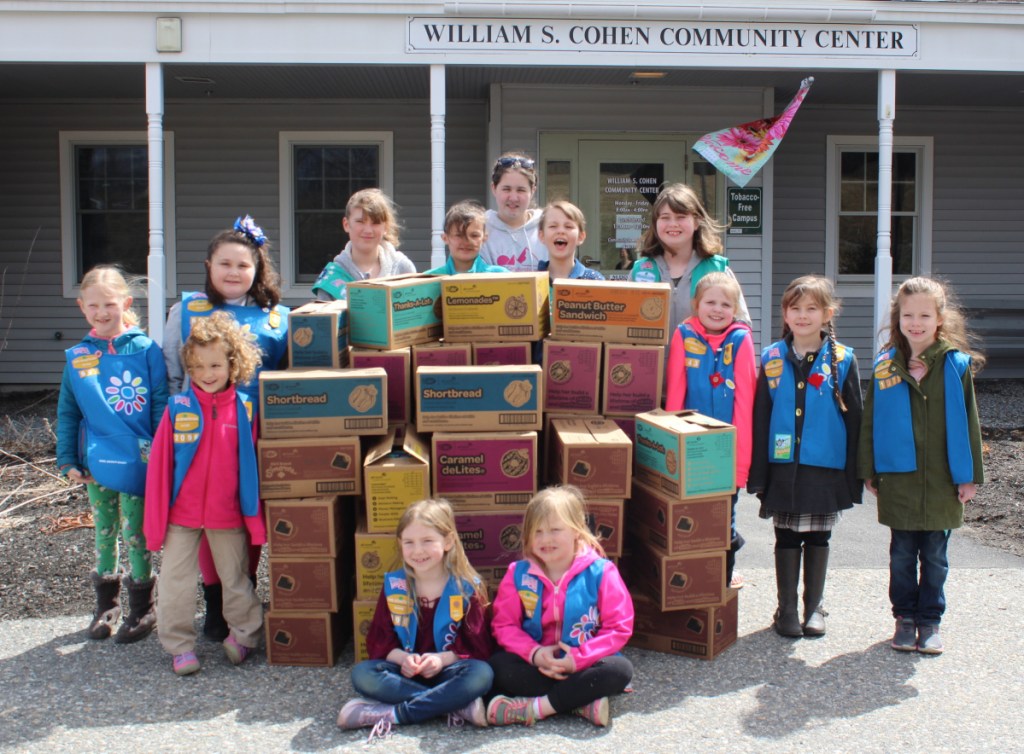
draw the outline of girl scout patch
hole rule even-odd
[[[212,303],[209,300],[205,299],[193,299],[188,302],[187,308],[190,312],[201,313],[210,311],[214,308]]]
[[[457,622],[461,621],[464,615],[464,602],[461,595],[449,596],[449,611],[452,621]]]
[[[691,353],[701,355],[705,354],[707,351],[707,347],[696,338],[689,337],[685,339],[685,349],[687,353]]]
[[[782,359],[773,359],[764,364],[764,371],[766,376],[770,378],[776,378],[782,376],[783,367],[783,363]]]
[[[792,450],[792,436],[787,434],[778,434],[774,436],[773,447],[773,460],[786,461],[791,460]]]
[[[280,313],[276,310],[271,310],[268,316],[268,327],[271,329],[276,329],[281,325],[281,320]]]
[[[525,589],[518,592],[520,598],[523,605],[524,613],[527,618],[532,618],[536,610],[538,599],[538,595],[534,592]]]
[[[731,364],[733,360],[733,343],[728,343],[725,348],[723,352],[723,363],[727,366]]]

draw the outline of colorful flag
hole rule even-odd
[[[772,118],[758,120],[707,134],[699,139],[693,148],[720,171],[743,188],[768,161],[777,148],[814,81],[813,77],[808,77],[801,82],[800,88],[790,103],[781,114]]]

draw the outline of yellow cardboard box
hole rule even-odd
[[[538,341],[548,333],[550,276],[546,273],[471,273],[444,278],[442,286],[444,337],[447,342],[526,341]]]
[[[354,538],[356,554],[355,562],[356,584],[356,598],[360,600],[376,600],[383,586],[384,574],[400,565],[400,550],[394,530],[388,533],[371,533],[366,531],[366,523],[363,519],[358,525]]]
[[[430,449],[411,427],[403,427],[401,435],[398,428],[392,427],[388,434],[367,449],[364,465],[364,483],[368,531],[393,533],[401,516],[409,505],[430,496]]]
[[[352,604],[353,624],[354,663],[357,663],[369,659],[367,652],[366,639],[370,629],[375,611],[377,602],[376,598],[371,600],[355,599]]]

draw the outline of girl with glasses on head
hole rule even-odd
[[[487,239],[481,249],[480,256],[485,263],[504,267],[514,272],[535,271],[540,261],[548,259],[547,249],[538,238],[541,211],[532,207],[537,188],[537,176],[534,160],[521,153],[509,152],[499,157],[494,164],[491,177],[491,190],[497,205],[497,210],[487,210]]]

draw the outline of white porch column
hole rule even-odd
[[[887,339],[887,334],[882,333],[882,328],[887,327],[892,287],[891,220],[893,136],[893,126],[895,115],[895,70],[879,71],[878,86],[879,158],[877,225],[877,248],[875,262],[875,298],[874,315],[876,346],[880,348]]]
[[[157,344],[162,344],[164,324],[166,282],[165,278],[164,189],[164,134],[163,130],[164,96],[162,65],[158,63],[147,63],[145,68],[146,82],[146,109],[148,128],[149,248],[147,271],[148,275],[148,313],[149,335]]]
[[[431,179],[431,269],[443,265],[445,261],[444,243],[441,237],[446,209],[445,202],[445,156],[446,72],[444,65],[434,64],[430,66]]]

